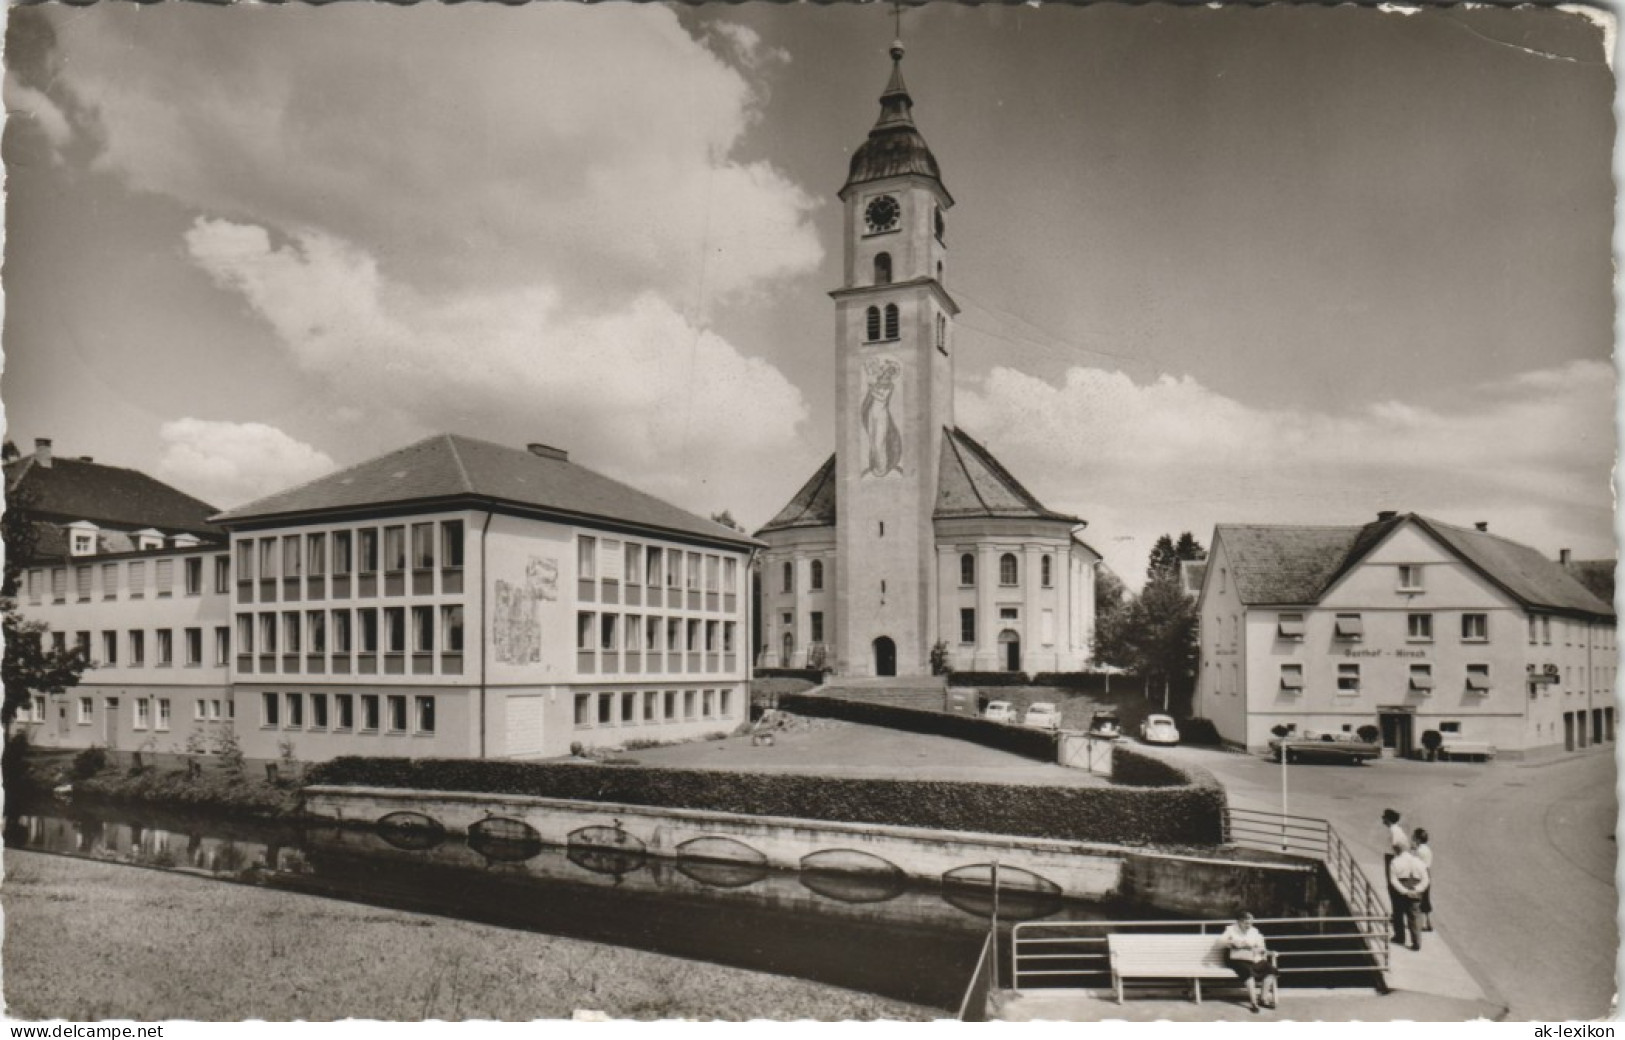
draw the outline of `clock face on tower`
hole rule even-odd
[[[867,203],[864,213],[867,230],[871,233],[892,230],[897,226],[900,215],[900,207],[895,197],[890,195],[878,195]]]

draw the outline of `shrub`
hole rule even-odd
[[[1177,725],[1182,743],[1201,746],[1220,746],[1223,742],[1212,720],[1205,718],[1190,718],[1178,720]]]
[[[949,653],[946,641],[938,640],[931,648],[929,659],[931,674],[937,676],[948,674],[950,670],[949,665]]]
[[[754,678],[788,678],[805,680],[820,686],[824,681],[825,670],[813,668],[802,669],[785,668],[757,668],[754,672]]]
[[[907,826],[1119,844],[1216,844],[1221,842],[1225,792],[1207,773],[1159,764],[1174,786],[1063,787],[886,778],[859,778],[540,762],[343,757],[312,767],[310,783],[518,795],[832,821]],[[1154,782],[1153,768],[1130,760],[1122,768],[1144,783]]]
[[[1128,689],[1133,684],[1141,683],[1139,677],[1128,673],[1109,675],[1099,672],[1044,672],[1032,676],[1032,685],[1046,686],[1094,694],[1104,694],[1111,680],[1115,680],[1121,689]]]
[[[1375,743],[1380,739],[1381,735],[1380,728],[1374,725],[1369,724],[1361,726],[1357,729],[1356,734],[1360,740],[1369,743]]]
[[[831,697],[784,694],[779,697],[779,709],[800,715],[829,718],[905,731],[959,739],[1045,762],[1056,761],[1056,737],[1051,731],[1026,728],[973,716]]]
[[[973,687],[1014,687],[1031,685],[1025,672],[1004,672],[949,672],[948,684],[952,686]]]
[[[74,757],[71,768],[71,777],[75,780],[84,780],[103,772],[108,766],[108,757],[104,748],[92,746],[83,750]]]
[[[127,776],[109,775],[93,777],[76,784],[76,793],[115,802],[140,802],[256,816],[280,816],[295,813],[299,798],[297,790],[283,790],[261,781],[252,781],[237,773],[206,773],[194,778],[185,770],[163,771],[150,767],[137,774]]]

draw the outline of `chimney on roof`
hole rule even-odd
[[[527,449],[530,453],[539,457],[568,462],[569,458],[568,451],[540,443],[534,442],[527,445]]]
[[[1559,550],[1559,561],[1561,565],[1568,566],[1571,561],[1571,550],[1567,548]]]
[[[1378,522],[1384,522],[1394,520],[1398,514],[1396,510],[1386,510],[1378,512]]]
[[[50,468],[52,461],[52,441],[48,438],[35,438],[35,464],[43,468]]]
[[[1482,532],[1487,532],[1489,528],[1489,523],[1486,521],[1479,521],[1474,524],[1476,530]]]

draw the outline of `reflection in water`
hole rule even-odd
[[[387,814],[379,819],[376,826],[381,837],[392,846],[407,851],[429,851],[439,846],[446,840],[447,834],[444,827],[436,820],[424,814],[410,811],[400,811]]]
[[[466,842],[445,835],[431,844],[433,829],[423,825],[366,829],[323,825],[295,826],[188,816],[124,807],[52,806],[43,813],[11,818],[4,829],[6,845],[164,868],[375,905],[394,907],[786,974],[945,1009],[955,1007],[983,940],[991,901],[984,889],[912,881],[883,860],[847,849],[848,856],[809,857],[810,863],[859,862],[870,869],[853,875],[821,870],[781,872],[739,858],[670,860],[648,855],[632,835],[610,826],[593,835],[602,845],[547,846],[521,821],[492,818],[472,827]],[[1050,916],[1063,920],[1105,919],[1099,908],[1038,893],[1005,893],[1000,898],[1001,921]],[[699,839],[685,847],[740,856],[749,846]],[[1162,916],[1138,908],[1130,917]]]
[[[647,855],[640,849],[619,850],[571,845],[566,855],[569,861],[586,870],[598,874],[620,877],[643,868]]]
[[[829,899],[851,904],[861,904],[883,902],[895,899],[903,893],[907,884],[906,876],[899,871],[891,873],[848,874],[815,870],[804,870],[798,875],[800,883],[810,890]]]
[[[745,888],[768,877],[769,871],[765,865],[757,863],[725,862],[697,860],[678,860],[676,868],[679,873],[703,885],[714,888],[731,889]]]
[[[579,828],[569,833],[566,838],[568,845],[596,848],[642,852],[647,848],[643,841],[627,832],[617,819],[614,826],[593,825]]]

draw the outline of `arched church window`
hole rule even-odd
[[[975,586],[975,558],[973,554],[967,553],[960,557],[960,586]]]
[[[1004,586],[1015,586],[1018,582],[1018,568],[1016,555],[1007,552],[1000,557],[1000,584]]]
[[[874,259],[874,284],[879,285],[891,284],[892,279],[892,262],[890,254],[886,252],[879,252]]]
[[[894,340],[899,337],[899,312],[896,304],[887,304],[885,308],[885,339]]]
[[[821,590],[824,584],[823,579],[823,564],[821,560],[814,560],[810,562],[809,579],[809,588],[812,590]]]
[[[1041,561],[1041,583],[1044,588],[1052,587],[1053,581],[1053,576],[1052,569],[1053,565],[1051,556],[1045,554]]]
[[[881,337],[881,318],[879,309],[875,307],[868,307],[866,314],[866,337],[868,341],[878,341]]]
[[[782,566],[782,592],[789,592],[793,591],[794,583],[794,568],[792,562],[787,561]]]

